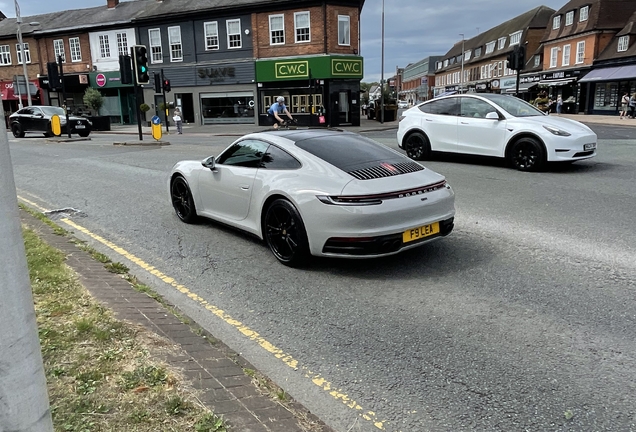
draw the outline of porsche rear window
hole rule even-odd
[[[382,162],[391,163],[398,163],[408,161],[406,158],[390,150],[370,139],[353,134],[327,134],[315,137],[315,136],[304,139],[297,139],[295,145],[317,157],[346,172],[362,169],[377,165]]]

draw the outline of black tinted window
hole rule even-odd
[[[424,105],[429,105],[428,109],[431,114],[447,115],[451,115],[455,116],[459,114],[459,103],[458,98],[452,97],[430,102]]]
[[[244,140],[234,144],[218,157],[216,163],[226,165],[259,168],[262,158],[270,144],[255,140]]]
[[[263,157],[260,166],[261,168],[272,169],[297,169],[301,167],[300,163],[290,155],[284,151],[273,145],[270,145]]]

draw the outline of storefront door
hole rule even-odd
[[[351,124],[350,113],[350,91],[346,90],[347,91],[339,91],[339,102],[338,106],[339,112],[339,125],[347,124]]]

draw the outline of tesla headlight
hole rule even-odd
[[[544,125],[543,126],[544,128],[553,134],[559,136],[569,136],[572,135],[568,132],[552,126]]]

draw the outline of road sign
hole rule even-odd
[[[151,118],[151,123],[154,125],[159,125],[161,124],[161,120],[159,116],[156,115]]]
[[[152,123],[151,129],[152,135],[155,140],[160,140],[162,136],[161,121],[160,117],[156,115],[151,118],[151,125]]]

